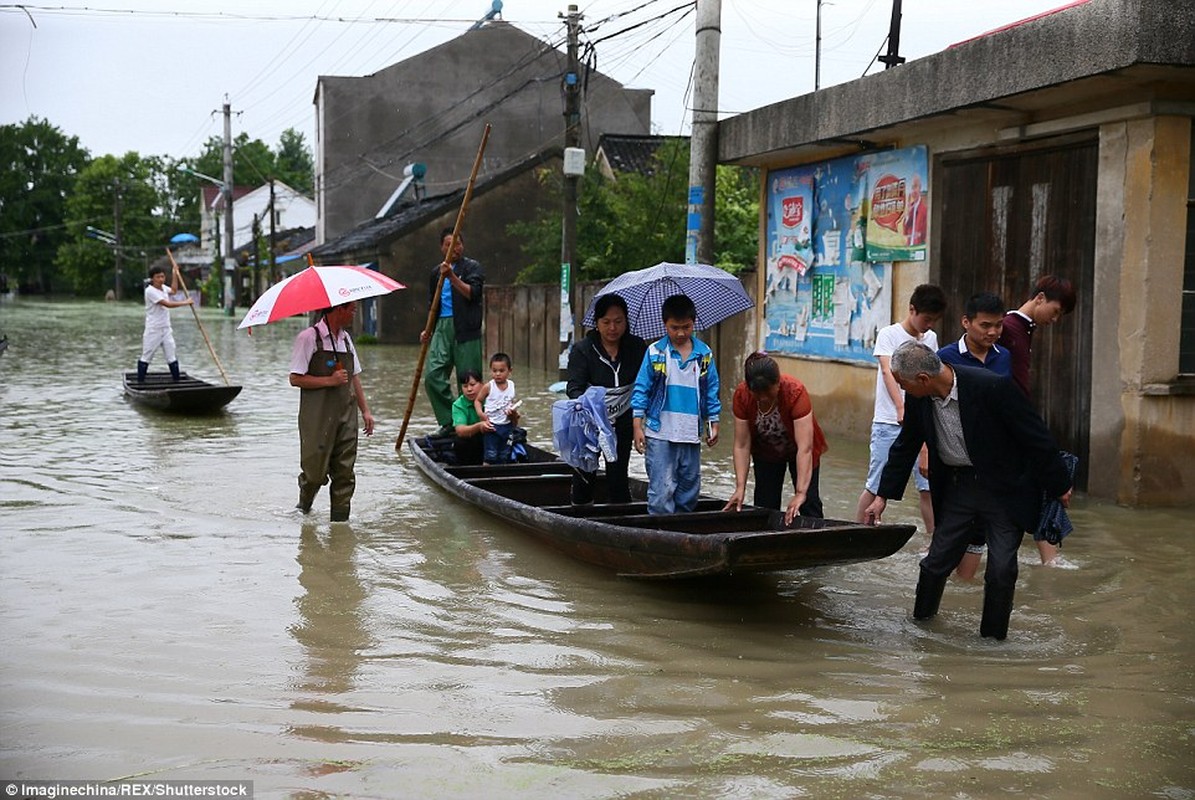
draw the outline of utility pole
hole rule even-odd
[[[694,97],[691,131],[686,263],[712,263],[714,246],[714,211],[717,150],[719,56],[720,50],[720,18],[721,0],[697,0]]]
[[[584,168],[584,154],[581,149],[579,55],[580,16],[577,5],[569,4],[566,18],[567,30],[567,66],[564,81],[565,108],[564,112],[563,205],[561,262],[561,304],[559,336],[562,348],[558,367],[563,372],[566,368],[569,348],[572,342],[574,327],[571,298],[572,291],[571,268],[575,260],[578,182]]]
[[[269,208],[270,218],[269,229],[270,233],[269,250],[270,264],[269,271],[267,275],[267,284],[271,284],[277,280],[276,271],[276,222],[277,216],[275,208],[275,180],[272,176],[269,180],[270,195]]]
[[[885,55],[878,58],[879,61],[885,64],[885,70],[904,63],[907,60],[899,55],[901,21],[902,15],[902,0],[893,0],[887,51]]]
[[[235,253],[233,215],[233,169],[231,123],[231,108],[226,95],[223,107],[224,125],[223,174],[222,191],[224,196],[225,242],[225,255],[223,264],[225,293],[224,304],[225,314],[231,317],[234,313],[239,285]]]
[[[122,275],[123,267],[123,254],[121,238],[122,233],[121,228],[121,185],[118,178],[114,182],[114,231],[115,245],[114,249],[115,259],[114,295],[117,302],[123,299]]]
[[[820,65],[821,43],[821,20],[822,4],[823,0],[816,0],[816,14],[815,57],[815,81],[814,90],[817,91],[820,87]]]

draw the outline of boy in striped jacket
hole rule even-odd
[[[696,317],[695,305],[687,295],[672,295],[663,302],[662,314],[666,335],[649,345],[637,376],[631,400],[635,451],[645,454],[645,464],[648,476],[648,512],[653,514],[693,511],[700,491],[700,445],[703,432],[709,446],[715,446],[719,433],[719,379],[711,348],[693,335]]]

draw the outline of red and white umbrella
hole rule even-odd
[[[377,271],[358,266],[342,266],[312,266],[273,285],[255,302],[239,325],[238,329],[265,324],[299,314],[320,310],[349,302],[382,295],[407,287]]]

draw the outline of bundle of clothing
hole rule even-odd
[[[1043,492],[1042,505],[1039,521],[1035,532],[1035,539],[1043,538],[1052,545],[1060,546],[1064,538],[1073,531],[1073,525],[1062,503],[1056,498],[1051,498]],[[1077,456],[1065,451],[1059,451],[1073,484],[1078,459]]]
[[[595,472],[599,467],[601,456],[608,461],[617,461],[617,440],[608,418],[605,395],[607,388],[600,386],[590,386],[579,398],[559,400],[553,403],[552,411],[554,444],[561,457],[567,464],[585,472]]]

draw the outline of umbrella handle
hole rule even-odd
[[[395,446],[395,451],[401,453],[402,445],[417,396],[420,381],[433,330],[438,316],[442,286],[445,277],[442,272],[438,279],[425,325],[422,345],[409,398]],[[481,140],[466,187],[464,197],[456,218],[448,251],[449,258],[454,251],[466,211],[472,195],[474,185],[491,130],[491,123],[486,123]]]
[[[195,307],[192,302],[191,308],[196,322],[207,346],[217,366],[226,385],[230,384],[228,377],[212,345]],[[172,264],[174,271],[178,274],[180,283],[185,292],[189,292],[180,269],[169,248],[165,248]]]

